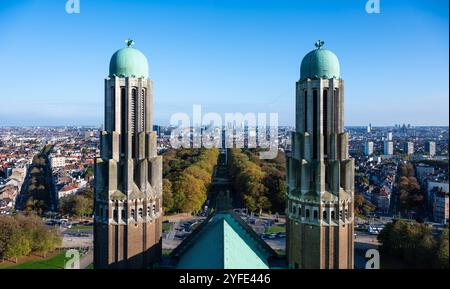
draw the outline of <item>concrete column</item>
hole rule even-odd
[[[145,131],[148,133],[152,131],[153,131],[153,84],[151,80],[147,80],[145,81],[146,93],[146,126]]]
[[[110,151],[109,145],[108,142],[108,138],[109,136],[107,131],[101,131],[100,138],[100,157],[105,160],[109,159],[109,156],[108,151]]]
[[[140,161],[141,160],[145,159],[145,141],[146,137],[145,132],[141,132],[138,134],[137,149],[137,157]]]
[[[160,156],[156,156],[150,160],[151,162],[151,184],[158,194],[158,195],[162,193],[162,157]]]
[[[116,191],[117,189],[117,180],[118,182],[117,175],[117,164],[114,160],[110,159],[108,162],[108,174],[107,172],[108,178],[108,189],[110,193]]]
[[[115,125],[115,131],[119,133],[121,132],[121,84],[119,78],[115,77],[114,76],[113,82],[114,80],[115,98],[115,107],[114,111]]]
[[[113,133],[112,131],[111,142],[111,147],[112,155],[111,157],[117,162],[119,162],[120,154],[120,133],[119,133],[115,131]]]

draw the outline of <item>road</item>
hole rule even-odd
[[[90,265],[93,263],[93,250],[89,250],[87,253],[80,258],[80,269],[85,269]]]

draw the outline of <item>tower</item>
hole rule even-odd
[[[372,141],[367,141],[364,146],[364,154],[367,156],[371,156],[373,154],[374,144]]]
[[[340,68],[338,59],[334,53],[322,47],[324,42],[319,40],[316,44],[316,49],[307,54],[302,61],[300,79],[296,84],[296,128],[292,136],[292,153],[287,159],[287,230],[286,251],[289,267],[302,269],[317,268],[325,269],[354,268],[354,211],[353,207],[354,189],[354,160],[348,157],[348,135],[344,130],[344,82],[340,77]]]
[[[384,155],[393,155],[394,150],[393,143],[392,141],[385,141],[384,144]]]
[[[427,152],[430,156],[434,156],[436,153],[436,143],[433,141],[429,141],[425,143],[425,148],[426,154]]]
[[[162,157],[157,155],[156,134],[152,129],[152,89],[152,82],[149,78],[147,59],[140,51],[131,47],[135,43],[131,40],[127,40],[127,47],[119,50],[111,57],[109,75],[105,80],[105,130],[101,132],[100,155],[95,164],[95,213],[94,236],[94,268],[148,268],[156,265],[161,258],[162,208]]]

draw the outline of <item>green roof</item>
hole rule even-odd
[[[301,75],[300,79],[313,78],[327,78],[325,79],[335,78],[340,79],[340,66],[339,61],[337,57],[334,53],[329,50],[321,48],[323,41],[316,49],[308,53],[303,59],[301,65]]]
[[[138,78],[142,77],[147,78],[149,77],[149,68],[147,59],[143,53],[136,49],[131,47],[127,47],[121,49],[114,53],[110,61],[109,76],[128,77],[134,77]]]
[[[177,268],[182,269],[269,269],[269,259],[277,254],[247,226],[238,216],[231,212],[221,212],[215,214],[201,225],[185,240],[176,249],[173,254],[178,259]]]

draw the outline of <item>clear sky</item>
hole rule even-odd
[[[172,113],[179,112],[191,113],[193,104],[202,104],[204,112],[278,112],[281,125],[294,125],[295,83],[299,78],[299,70],[302,57],[314,48],[314,42],[318,39],[325,40],[325,47],[336,53],[341,62],[341,75],[345,82],[345,125],[388,125],[408,123],[415,125],[448,125],[449,83],[449,2],[445,0],[380,0],[381,14],[367,14],[365,8],[366,0],[256,0],[143,0],[125,1],[103,0],[80,0],[81,14],[66,14],[66,0],[0,0],[0,125],[101,125],[103,118],[104,78],[108,75],[109,59],[115,51],[125,46],[124,40],[129,37],[136,41],[135,47],[146,55],[150,64],[150,78],[154,81],[155,123],[167,124]]]

